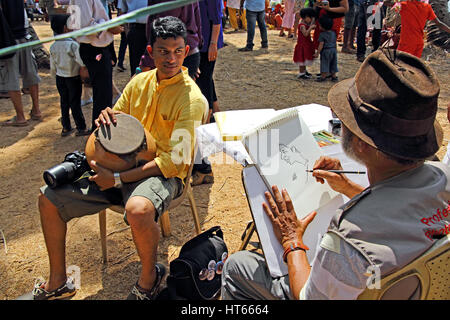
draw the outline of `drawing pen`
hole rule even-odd
[[[324,170],[325,171],[334,173],[343,174],[366,174],[366,172],[364,171],[355,171],[337,170]],[[310,172],[311,173],[315,171],[313,170],[306,170],[306,172]],[[324,169],[315,169],[318,170],[322,170]]]

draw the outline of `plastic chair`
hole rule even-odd
[[[197,149],[197,144],[195,143],[194,151],[193,154],[187,175],[184,181],[185,185],[182,194],[173,200],[171,202],[168,209],[159,217],[159,221],[163,236],[166,237],[171,235],[171,231],[170,220],[168,212],[179,206],[184,200],[187,195],[189,200],[195,228],[197,235],[201,233],[201,229],[199,216],[192,190],[192,187],[190,181]],[[100,234],[102,253],[102,259],[103,263],[107,263],[107,254],[106,231],[106,209],[99,212],[99,220]],[[205,97],[205,107],[202,124],[206,123],[209,112],[208,104]],[[125,210],[123,206],[113,206],[108,209],[118,213],[123,214]]]
[[[380,281],[380,289],[367,289],[357,298],[360,300],[397,300],[403,299],[412,300],[446,300],[450,299],[450,274],[449,270],[450,264],[450,235],[447,235],[435,242],[431,248],[415,260],[400,270],[384,277]]]

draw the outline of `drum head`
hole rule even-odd
[[[126,155],[135,152],[141,147],[145,140],[145,132],[141,123],[135,118],[127,114],[116,114],[117,122],[115,125],[112,124],[108,126],[102,124],[97,131],[97,139],[105,150],[116,155]]]

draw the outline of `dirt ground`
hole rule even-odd
[[[59,99],[54,80],[48,71],[41,71],[40,104],[45,119],[41,122],[32,121],[29,126],[20,128],[0,127],[0,226],[7,243],[0,243],[0,299],[13,299],[31,290],[36,278],[48,276],[48,262],[46,248],[41,230],[37,201],[39,187],[44,184],[42,171],[62,161],[65,153],[84,149],[86,138],[73,136],[61,138]],[[236,50],[246,44],[246,32],[225,34],[225,40],[228,45],[220,51],[215,73],[216,89],[221,110],[261,108],[281,109],[309,103],[327,104],[327,93],[333,83],[329,82],[299,81],[295,77],[299,69],[291,62],[295,41],[277,37],[278,31],[269,30],[269,50],[260,49],[258,30],[255,39],[254,52],[242,53]],[[97,215],[76,219],[68,223],[67,240],[67,266],[76,265],[81,269],[81,289],[73,299],[125,299],[140,273],[140,263],[130,233],[120,215],[108,210],[107,237],[109,259],[107,264],[102,264]],[[230,253],[237,252],[241,242],[240,237],[251,217],[241,181],[241,167],[238,163],[218,164],[218,160],[223,154],[212,157],[215,184],[193,187],[203,231],[218,224],[222,227]],[[158,261],[168,266],[170,261],[177,257],[180,247],[196,234],[188,200],[170,213],[172,235],[166,238],[161,237],[158,253]],[[450,61],[447,56],[434,55],[429,63],[438,73],[441,85],[438,118],[445,131],[445,141],[438,154],[441,159],[445,152],[450,133],[450,126],[446,118],[446,106],[450,101]],[[339,54],[340,79],[351,78],[359,66],[354,55]],[[0,121],[4,121],[15,115],[12,104],[7,98],[0,101]],[[34,26],[41,39],[51,36],[50,24],[43,22],[34,22]],[[121,91],[129,79],[129,71],[121,73],[114,70],[114,82]],[[26,114],[31,110],[31,100],[29,96],[23,96]],[[88,124],[91,120],[91,105],[83,108]],[[317,62],[309,71],[314,74],[320,70]],[[116,36],[115,42],[117,50],[120,38]],[[127,54],[125,66],[129,69]]]

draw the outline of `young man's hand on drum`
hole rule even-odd
[[[111,123],[116,124],[117,120],[115,116],[115,115],[123,112],[118,111],[114,111],[112,108],[108,107],[106,109],[102,110],[100,114],[98,119],[95,120],[95,123],[97,127],[99,127],[103,124],[104,125],[110,125]]]

